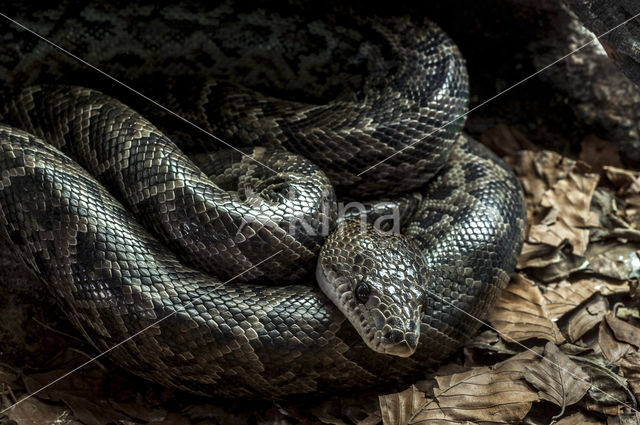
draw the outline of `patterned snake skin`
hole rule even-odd
[[[406,382],[446,358],[480,327],[469,315],[483,319],[515,266],[524,227],[524,205],[518,182],[498,157],[460,132],[462,120],[430,134],[466,109],[468,88],[465,66],[454,44],[432,22],[410,17],[370,17],[317,5],[303,9],[291,3],[271,12],[260,5],[226,2],[204,11],[184,6],[130,5],[120,9],[102,4],[79,8],[64,2],[47,12],[16,11],[16,19],[116,77],[124,79],[198,125],[235,146],[242,146],[269,170],[237,154],[213,152],[220,164],[205,173],[181,151],[212,151],[214,143],[176,119],[101,80],[22,31],[4,33],[0,67],[6,84],[0,119],[0,232],[48,287],[74,325],[101,351],[130,338],[109,353],[120,365],[161,384],[205,395],[277,398],[296,394],[323,393]],[[294,209],[305,208],[304,222],[316,229],[336,223],[335,195],[324,173],[340,195],[350,198],[389,199],[399,193],[416,190],[414,211],[402,231],[420,250],[423,258],[382,258],[393,271],[390,287],[413,266],[426,284],[417,348],[410,358],[373,352],[342,313],[312,281],[314,263],[323,241],[312,232],[281,233],[300,215]],[[353,258],[358,242],[349,235],[326,243],[319,260],[354,264],[379,277],[383,271]],[[91,89],[45,85],[22,88],[35,83],[83,84],[121,98],[143,112],[141,116],[111,97]],[[362,171],[417,140],[415,144],[359,177]],[[271,205],[281,205],[273,210],[258,209],[252,199]],[[226,279],[249,269],[238,281]],[[294,197],[280,196],[293,187]]]

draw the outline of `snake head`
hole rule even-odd
[[[369,348],[381,353],[405,357],[412,355],[418,344],[423,303],[425,302],[428,271],[423,255],[412,241],[401,235],[390,235],[377,231],[368,225],[353,221],[345,221],[326,240],[319,257],[316,269],[316,278],[321,289],[353,325]]]

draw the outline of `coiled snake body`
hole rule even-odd
[[[177,112],[233,144],[264,147],[251,150],[254,158],[274,166],[262,176],[253,162],[242,158],[211,181],[169,140],[188,136],[164,115],[152,119],[166,126],[169,138],[143,118],[114,99],[89,89],[54,86],[31,87],[5,98],[0,129],[0,229],[26,262],[46,283],[71,320],[96,347],[105,350],[135,335],[109,353],[124,367],[159,383],[206,395],[269,397],[369,387],[408,379],[434,365],[458,348],[480,325],[469,316],[484,318],[516,262],[524,224],[524,206],[517,180],[497,157],[469,137],[460,134],[461,120],[437,130],[466,109],[467,83],[464,65],[454,44],[432,23],[407,17],[373,18],[338,9],[311,16],[290,5],[275,12],[226,2],[209,11],[192,11],[187,7],[131,6],[119,13],[88,6],[78,11],[64,5],[37,18],[26,14],[21,21],[39,28],[46,36],[115,76],[131,75],[131,79],[164,86],[162,101]],[[400,241],[387,250],[387,269],[370,266],[366,250],[348,233],[324,246],[318,270],[327,270],[326,258],[394,285],[417,269],[428,289],[419,298],[419,336],[414,355],[405,358],[373,352],[342,313],[314,283],[277,285],[283,278],[312,280],[314,262],[323,240],[300,231],[297,239],[280,231],[293,221],[286,202],[259,221],[247,194],[225,186],[237,181],[262,195],[262,204],[284,199],[274,187],[293,188],[311,223],[333,222],[336,213],[320,208],[336,199],[320,169],[325,172],[341,196],[389,197],[418,188],[422,199],[403,229],[422,254],[420,258],[393,258]],[[4,79],[12,89],[29,83],[75,81],[77,73],[20,35],[5,35]],[[201,145],[204,135],[181,141],[188,150]],[[153,213],[160,213],[150,232],[141,225]],[[394,306],[386,312],[380,306],[380,317],[393,325]],[[277,149],[296,152],[310,158],[318,167]],[[243,282],[224,280],[249,268]],[[199,76],[204,67],[227,80]],[[209,226],[207,233],[193,230],[197,221]],[[283,252],[287,254],[263,264],[259,260]],[[361,176],[358,172],[396,154]],[[273,97],[277,86],[290,101]],[[179,255],[157,240],[158,233]],[[237,177],[237,170],[249,171],[250,177]],[[337,278],[332,270],[320,278]],[[310,201],[316,191],[322,201]],[[100,90],[113,90],[98,81]],[[307,187],[305,178],[319,185]]]

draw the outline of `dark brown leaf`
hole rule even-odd
[[[614,314],[610,313],[605,316],[605,319],[608,325],[609,325],[615,336],[618,340],[626,342],[633,345],[637,348],[640,348],[640,329],[628,323],[617,318]]]
[[[572,314],[566,326],[566,332],[571,342],[575,342],[600,323],[605,314],[609,311],[609,304],[606,298],[598,294],[586,304]]]
[[[538,395],[543,399],[551,402],[561,407],[562,409],[558,417],[562,415],[566,406],[574,404],[581,400],[590,388],[589,377],[580,367],[570,360],[568,356],[561,352],[556,345],[549,342],[545,345],[543,357],[540,361],[525,368],[524,378],[532,385],[539,390]]]
[[[503,338],[522,341],[534,338],[539,338],[559,344],[565,340],[547,309],[547,302],[536,285],[522,275],[515,274],[507,287],[502,293],[489,317],[491,324],[496,328]]]
[[[614,285],[599,279],[591,278],[587,278],[571,282],[565,281],[555,284],[548,285],[543,295],[547,303],[546,308],[551,319],[559,319],[566,313],[572,310],[596,293],[599,293],[606,296],[616,293],[622,293],[630,291],[628,285]]]
[[[629,344],[620,341],[616,339],[614,334],[610,327],[606,321],[602,321],[599,327],[598,346],[605,358],[612,363],[616,363],[629,352],[633,350],[633,347]]]

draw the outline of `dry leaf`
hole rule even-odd
[[[463,372],[436,378],[438,388],[434,388],[435,399],[427,398],[413,386],[404,392],[380,397],[380,405],[384,423],[391,425],[424,424],[441,424],[490,423],[494,424],[505,423],[516,423],[526,416],[531,407],[531,403],[538,398],[536,394],[523,379],[524,369],[530,364],[537,361],[537,353],[528,351],[490,367],[482,367]]]
[[[605,314],[609,311],[609,304],[606,298],[598,294],[593,299],[572,314],[566,326],[566,334],[571,342],[575,342],[600,323]]]
[[[636,412],[626,413],[618,411],[616,415],[609,415],[607,418],[607,425],[637,425],[640,421],[640,414]]]
[[[607,178],[614,186],[619,194],[640,193],[640,173],[635,171],[627,170],[612,166],[605,166],[603,169]]]
[[[617,369],[610,364],[601,355],[593,354],[582,356],[570,356],[570,359],[581,367],[584,372],[590,377],[591,386],[588,392],[587,404],[591,410],[604,412],[610,406],[614,406],[616,409],[622,406],[636,408],[636,402],[633,394],[628,387],[627,380],[616,373]]]
[[[629,291],[628,284],[614,285],[598,279],[589,278],[587,279],[581,279],[574,282],[563,281],[559,283],[548,285],[546,290],[543,295],[547,303],[547,310],[551,319],[559,319],[566,313],[572,310],[596,293],[599,293],[606,296],[615,293],[624,293]]]
[[[527,240],[534,243],[541,243],[558,247],[566,240],[571,244],[573,253],[580,256],[585,253],[589,238],[588,227],[598,226],[598,219],[590,211],[591,200],[599,179],[597,174],[584,174],[571,171],[566,178],[560,180],[543,194],[540,205],[549,209],[548,213],[537,223],[531,226]]]
[[[465,349],[469,349],[473,348],[477,349],[486,350],[493,353],[513,355],[517,353],[512,347],[508,346],[504,340],[493,330],[489,329],[489,330],[484,331],[477,335],[465,345]]]
[[[566,242],[570,243],[572,248],[572,252],[577,255],[583,255],[588,244],[589,232],[587,228],[578,228],[571,226],[563,216],[557,216],[557,211],[553,211],[539,224],[531,225],[527,239],[527,244],[531,243],[542,244],[554,247],[558,247]]]
[[[490,322],[504,338],[522,341],[534,338],[539,338],[559,344],[566,340],[552,319],[547,308],[547,303],[537,286],[531,281],[521,275],[515,274],[507,287],[501,294],[489,317]]]
[[[625,354],[619,362],[617,363],[621,368],[622,375],[626,378],[637,400],[640,399],[640,352],[637,350],[632,350]]]
[[[423,393],[419,391],[413,384],[410,388],[400,393],[379,396],[379,400],[382,418],[385,425],[401,425],[418,423],[415,420],[415,416],[428,402]]]
[[[417,415],[417,419],[445,419],[451,421],[481,423],[489,422],[494,423],[507,423],[518,422],[527,414],[531,407],[531,403],[537,399],[536,395],[526,383],[523,378],[525,368],[537,359],[537,352],[527,351],[490,367],[475,368],[469,371],[442,377],[436,377],[438,388],[434,389],[436,399]]]
[[[513,167],[514,171],[519,178],[523,187],[528,203],[533,206],[538,205],[542,198],[543,193],[552,186],[559,180],[563,179],[576,167],[576,161],[570,159],[550,151],[535,152],[531,151],[520,151],[513,161]]]
[[[605,316],[606,323],[609,325],[615,336],[619,340],[633,345],[637,348],[640,348],[640,329],[628,323],[617,318],[613,313],[610,313]]]
[[[601,276],[620,280],[624,280],[638,277],[638,271],[640,267],[640,259],[637,252],[640,247],[639,242],[631,242],[624,240],[614,240],[610,241],[604,241],[590,244],[587,250],[586,256],[588,260],[588,268],[594,272]]]
[[[538,395],[543,399],[553,403],[561,407],[561,411],[556,417],[562,416],[566,407],[576,403],[582,399],[590,387],[589,376],[566,355],[560,351],[556,345],[549,342],[545,346],[543,357],[538,363],[530,365],[526,367],[524,376],[527,381],[539,390]]]
[[[616,194],[623,200],[624,204],[622,208],[623,217],[636,228],[640,227],[640,172],[621,169],[616,167],[606,166],[603,169],[607,178],[616,189]]]
[[[605,320],[600,324],[598,343],[603,355],[611,362],[621,367],[622,374],[627,380],[636,398],[640,398],[640,352],[637,345],[640,341],[639,329],[617,318],[611,313],[605,316]]]
[[[631,345],[617,340],[614,335],[613,332],[606,321],[602,321],[599,327],[598,342],[598,346],[603,355],[609,362],[616,363],[625,355],[633,349]]]
[[[599,179],[598,174],[586,172],[591,168],[583,162],[571,160],[553,152],[545,151],[539,152],[523,151],[512,161],[514,170],[519,178],[524,190],[527,203],[527,217],[530,224],[523,249],[524,252],[535,252],[540,249],[535,245],[545,245],[558,248],[568,242],[571,246],[571,253],[581,256],[585,253],[589,239],[589,227],[598,226],[598,217],[590,211],[591,200]],[[529,265],[520,260],[518,266],[523,267]]]

